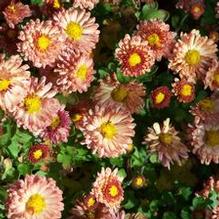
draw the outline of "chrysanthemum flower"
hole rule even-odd
[[[52,143],[57,144],[63,142],[67,142],[70,130],[71,121],[70,118],[69,113],[63,109],[60,109],[57,113],[57,114],[52,120],[51,124],[41,133],[41,137],[46,140],[50,140]]]
[[[109,168],[102,168],[101,172],[99,173],[98,174],[96,179],[93,185],[92,191],[91,193],[95,196],[97,201],[103,204],[107,207],[110,208],[110,211],[117,210],[120,208],[120,205],[124,198],[123,195],[124,192],[122,186],[122,179],[117,175],[118,173],[118,169],[113,170],[113,171]]]
[[[130,35],[126,34],[124,38],[119,42],[118,46],[119,46],[115,51],[115,57],[119,62],[121,66],[121,70],[125,76],[139,76],[145,74],[145,73],[150,71],[155,62],[155,58],[153,52],[146,41],[143,41],[140,36],[136,36],[130,37]]]
[[[161,86],[152,91],[151,96],[152,101],[153,103],[153,107],[160,109],[168,107],[172,96],[172,94],[168,87],[166,86]]]
[[[8,59],[6,59],[4,55],[1,55],[0,60],[0,106],[3,110],[7,110],[11,112],[15,110],[18,104],[22,101],[25,96],[27,92],[26,88],[29,84],[30,74],[29,70],[28,72],[29,66],[27,65],[22,65],[22,59],[17,55],[12,56]]]
[[[61,211],[63,210],[62,195],[62,191],[56,186],[56,182],[51,178],[46,178],[42,176],[34,175],[27,175],[23,180],[19,180],[14,183],[8,190],[8,198],[6,204],[7,214],[7,218],[10,219],[16,218],[23,219],[31,218],[40,219],[44,218],[45,219],[57,219],[61,218]]]
[[[57,85],[57,89],[61,92],[66,93],[70,93],[78,91],[79,93],[86,92],[91,84],[94,78],[94,72],[95,74],[93,59],[87,54],[82,54],[79,52],[73,52],[67,51],[62,53],[64,54],[60,57],[54,72],[58,74],[56,83]]]
[[[130,144],[132,144],[132,138],[135,133],[134,129],[135,125],[133,122],[133,119],[130,114],[127,110],[121,108],[111,107],[101,107],[97,105],[93,108],[95,109],[90,109],[87,114],[83,116],[83,124],[80,128],[84,135],[85,140],[81,143],[87,145],[88,148],[92,150],[93,153],[97,153],[99,157],[117,157],[127,152]]]
[[[209,34],[209,38],[212,39],[216,44],[219,40],[219,32],[215,31],[211,31]]]
[[[170,31],[170,26],[162,21],[154,20],[150,20],[152,21],[143,21],[137,26],[137,30],[136,35],[138,35],[142,38],[143,42],[144,40],[148,42],[148,44],[153,51],[155,55],[156,60],[161,60],[162,56],[169,57],[171,51],[175,42],[174,38],[175,34],[174,33]]]
[[[99,87],[96,90],[94,98],[99,104],[100,105],[111,106],[115,105],[117,107],[124,107],[128,109],[131,113],[138,113],[144,106],[144,98],[146,94],[144,85],[142,83],[138,83],[133,81],[126,84],[120,84],[113,76],[105,79],[106,80],[101,80]]]
[[[148,150],[149,148],[150,153],[156,153],[158,156],[158,158],[162,164],[164,166],[170,169],[170,164],[172,164],[176,161],[180,166],[183,159],[187,159],[188,157],[188,150],[186,146],[182,143],[180,138],[178,137],[178,133],[175,129],[170,123],[170,119],[169,118],[164,121],[162,126],[158,123],[154,123],[152,128],[148,128],[148,132],[146,136],[145,135],[144,143],[148,145]]]
[[[198,77],[199,79],[204,77],[209,67],[211,66],[212,60],[216,58],[217,47],[213,40],[207,38],[207,36],[203,37],[200,34],[198,30],[192,30],[189,34],[185,33],[181,33],[181,38],[175,45],[173,50],[173,54],[170,59],[169,68],[175,72],[178,73],[181,78],[186,78],[190,82],[195,82]]]
[[[48,145],[42,144],[36,144],[38,145],[34,145],[30,147],[28,154],[28,160],[32,163],[36,163],[42,160],[43,160],[48,157],[50,152],[50,147],[49,149]]]
[[[99,1],[100,0],[74,0],[73,6],[76,8],[76,7],[80,7],[81,9],[85,9],[83,8],[90,10],[92,10],[94,7]]]
[[[43,130],[50,125],[53,119],[57,114],[58,110],[60,109],[60,105],[57,99],[53,98],[57,92],[51,89],[52,85],[51,83],[45,84],[46,77],[43,77],[39,82],[37,78],[31,78],[30,86],[26,87],[27,93],[25,97],[17,109],[13,114],[18,126],[22,126],[23,128],[27,129],[34,134],[37,135]]]
[[[193,101],[195,97],[195,88],[194,84],[191,83],[184,79],[178,80],[180,79],[176,78],[174,83],[172,85],[173,89],[173,93],[177,96],[177,99],[181,102],[185,103],[189,103]]]
[[[15,1],[11,1],[11,3],[5,8],[3,12],[5,19],[8,24],[10,28],[15,28],[15,24],[16,25],[23,21],[24,18],[29,17],[33,14],[32,13],[29,7],[29,5],[25,5],[20,2],[15,3]]]
[[[34,66],[39,68],[42,67],[46,67],[47,65],[51,66],[53,65],[65,46],[64,42],[66,39],[61,29],[50,20],[45,21],[41,21],[38,19],[36,20],[30,20],[30,22],[25,25],[23,29],[20,33],[18,38],[22,41],[17,44],[18,48],[18,51],[23,55],[25,60],[28,60],[32,62]]]
[[[142,188],[147,185],[147,182],[144,176],[142,175],[138,175],[134,177],[133,176],[132,182],[132,186],[134,189],[138,189]]]
[[[67,39],[68,46],[72,47],[73,49],[77,48],[81,51],[85,51],[90,52],[91,50],[95,48],[95,46],[99,39],[99,34],[98,25],[99,24],[95,23],[95,18],[91,18],[91,16],[90,12],[86,12],[85,10],[77,9],[76,9],[72,7],[67,10],[63,10],[58,13],[54,15],[54,19],[59,26],[61,27],[64,32]]]

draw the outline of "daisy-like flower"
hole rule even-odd
[[[14,117],[16,120],[19,127],[21,126],[26,129],[27,129],[35,135],[39,135],[44,129],[50,125],[53,119],[57,114],[58,110],[60,109],[60,105],[57,99],[53,98],[57,92],[51,89],[52,85],[51,83],[45,84],[46,78],[43,76],[39,82],[37,78],[32,77],[30,84],[27,88],[26,86],[27,93],[25,97],[15,112],[13,112]]]
[[[94,72],[95,74],[93,60],[88,54],[72,51],[67,51],[62,53],[64,54],[60,57],[54,72],[58,74],[56,84],[57,84],[57,88],[60,92],[67,93],[77,92],[78,91],[79,93],[86,92],[94,78]]]
[[[61,212],[63,209],[62,196],[62,192],[57,186],[55,181],[51,178],[46,178],[42,176],[34,175],[27,175],[23,180],[19,180],[14,183],[8,190],[8,198],[6,204],[7,214],[7,218],[10,219],[18,218],[21,219],[29,219],[33,218],[38,219],[57,219],[61,218]]]
[[[53,66],[56,60],[61,53],[65,45],[64,43],[66,39],[61,29],[50,20],[45,21],[41,21],[39,19],[35,20],[30,20],[30,22],[25,25],[23,29],[20,33],[18,38],[22,41],[17,44],[18,48],[18,52],[19,52],[23,55],[25,60],[28,60],[32,62],[34,66],[39,68],[41,67],[45,68],[48,65]]]
[[[153,51],[155,55],[156,60],[161,60],[162,56],[169,57],[171,51],[175,42],[174,38],[176,34],[170,31],[170,26],[162,21],[154,20],[150,20],[152,21],[143,21],[137,26],[137,30],[136,35],[139,35],[142,39],[143,41],[147,41],[149,46]]]
[[[121,69],[124,75],[129,76],[139,76],[145,74],[145,73],[150,71],[155,62],[155,59],[153,51],[152,51],[147,42],[148,41],[143,41],[140,36],[136,36],[130,37],[130,35],[126,34],[124,38],[119,42],[118,46],[119,46],[115,51],[115,57],[119,62],[121,66]]]
[[[193,83],[186,82],[188,81],[184,79],[178,80],[180,79],[176,78],[174,83],[172,85],[173,89],[173,93],[177,96],[177,99],[181,102],[185,103],[189,103],[193,101],[195,97],[195,87]]]
[[[54,15],[54,19],[59,26],[61,27],[64,32],[67,39],[68,46],[72,48],[77,48],[81,51],[85,51],[89,52],[93,49],[94,49],[99,39],[99,35],[100,31],[98,29],[98,25],[99,24],[95,23],[95,17],[91,18],[91,16],[90,12],[87,12],[78,8],[76,9],[72,7],[67,10],[63,10],[58,13]]]
[[[219,2],[218,1],[215,9],[216,11],[216,17],[219,18]]]
[[[131,113],[138,113],[144,106],[144,98],[146,94],[144,85],[142,83],[138,83],[133,81],[126,84],[121,84],[115,79],[114,75],[111,77],[109,77],[104,80],[101,80],[99,87],[96,90],[94,98],[99,104],[100,105],[105,105],[110,106],[114,105],[117,107],[124,107],[128,109]]]
[[[202,37],[199,31],[194,29],[189,33],[181,33],[181,37],[175,45],[173,50],[173,54],[169,60],[170,61],[169,66],[170,69],[179,74],[180,77],[183,78],[185,77],[189,82],[196,82],[197,78],[199,79],[204,77],[209,67],[211,66],[212,60],[216,58],[217,47],[213,40],[210,39],[206,36]]]
[[[195,126],[190,126],[189,131],[190,129],[191,146],[192,144],[193,148],[192,152],[197,155],[201,162],[202,163],[208,165],[212,162],[218,164],[219,162],[219,125],[208,123],[200,123],[198,124],[193,125]]]
[[[132,138],[135,133],[134,129],[135,125],[133,122],[133,119],[128,111],[122,108],[112,107],[107,107],[95,105],[94,109],[89,110],[86,115],[83,116],[83,124],[80,128],[84,135],[85,140],[81,143],[87,145],[88,148],[92,150],[93,153],[97,153],[99,157],[117,157],[127,152],[131,143],[132,145]]]
[[[204,80],[205,88],[209,87],[212,91],[218,90],[219,88],[219,64],[218,60],[214,60],[212,64],[212,65],[207,72],[206,76]]]
[[[3,110],[7,110],[11,112],[15,110],[18,104],[22,101],[25,96],[27,92],[26,88],[29,84],[30,74],[29,70],[28,72],[29,66],[27,65],[22,65],[22,59],[17,55],[12,56],[8,59],[6,59],[4,55],[1,55],[0,58],[0,106]]]
[[[171,100],[172,94],[168,87],[166,86],[161,86],[152,91],[151,96],[152,101],[153,103],[153,107],[160,109],[168,107]]]
[[[135,189],[140,189],[146,186],[147,184],[147,182],[144,176],[142,175],[139,175],[135,176],[132,180],[132,187]]]
[[[162,164],[164,166],[170,169],[170,165],[176,162],[177,162],[180,166],[183,159],[187,159],[188,157],[188,150],[186,146],[182,143],[180,138],[178,137],[178,133],[175,129],[170,123],[170,119],[169,118],[164,121],[162,126],[158,123],[154,123],[152,128],[148,128],[148,132],[145,137],[144,142],[144,143],[148,145],[148,150],[149,148],[150,153],[156,153],[158,156],[158,158]]]
[[[93,184],[92,192],[91,193],[95,196],[97,201],[103,204],[107,207],[110,208],[110,211],[117,211],[120,207],[120,205],[124,198],[123,195],[124,192],[122,186],[122,179],[117,175],[118,173],[118,169],[113,170],[113,171],[109,168],[102,168],[101,172],[97,174],[97,178]]]
[[[11,3],[5,8],[3,12],[5,19],[11,29],[15,28],[15,24],[16,25],[23,21],[24,18],[29,17],[33,14],[32,13],[28,5],[25,5],[20,2],[15,3],[15,1],[11,1]]]
[[[76,8],[76,7],[80,7],[81,9],[85,9],[83,8],[87,9],[92,10],[97,3],[99,3],[99,0],[74,0],[73,6]]]
[[[47,145],[43,144],[36,144],[38,145],[34,145],[30,147],[28,154],[28,160],[32,163],[36,163],[42,160],[43,160],[48,157],[50,152],[50,148]]]
[[[57,144],[63,142],[67,142],[70,130],[71,121],[70,118],[69,113],[63,109],[60,109],[57,113],[57,114],[52,120],[51,124],[40,134],[42,138],[46,140],[50,140],[52,143]],[[63,106],[62,108],[64,108]]]

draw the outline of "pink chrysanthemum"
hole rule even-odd
[[[216,11],[216,17],[219,18],[219,2],[218,1],[215,9]]]
[[[47,158],[48,157],[50,153],[50,149],[48,145],[42,144],[36,144],[38,145],[34,145],[30,147],[28,154],[28,160],[32,163],[36,163]]]
[[[139,76],[145,74],[145,73],[150,71],[155,62],[155,58],[153,52],[146,41],[142,41],[141,37],[140,36],[136,36],[130,37],[130,35],[126,34],[124,38],[119,42],[118,46],[119,46],[115,51],[115,57],[119,62],[121,66],[121,70],[124,75],[129,76]]]
[[[43,77],[39,82],[37,78],[31,78],[30,86],[26,87],[27,94],[15,112],[13,113],[16,120],[18,126],[23,126],[23,128],[28,129],[34,134],[37,135],[43,130],[50,125],[53,119],[57,114],[58,110],[60,109],[60,105],[57,99],[53,98],[57,92],[51,89],[52,85],[51,83],[45,84],[46,77]]]
[[[10,28],[15,28],[15,24],[16,25],[23,21],[24,18],[29,17],[33,14],[32,13],[28,5],[25,5],[20,2],[15,3],[13,0],[10,4],[5,8],[3,12],[5,19],[8,24]]]
[[[86,12],[85,10],[77,9],[76,9],[72,7],[67,10],[64,10],[64,9],[60,12],[54,15],[54,19],[59,26],[61,27],[64,32],[67,39],[68,46],[75,49],[76,48],[80,50],[81,51],[85,51],[89,52],[93,49],[94,49],[99,39],[99,34],[98,25],[99,24],[95,23],[95,17],[91,18],[91,16],[90,12]]]
[[[56,186],[56,182],[51,178],[46,178],[42,176],[34,175],[27,175],[24,180],[19,180],[14,183],[8,190],[8,198],[6,203],[7,215],[8,219],[13,219],[17,218],[22,219],[29,219],[33,218],[38,219],[57,219],[61,218],[61,211],[63,210],[62,195],[62,191]]]
[[[162,56],[169,57],[170,53],[173,47],[175,42],[174,38],[176,34],[170,31],[170,26],[162,21],[154,20],[150,20],[152,21],[143,21],[137,26],[137,30],[136,35],[139,35],[142,39],[143,41],[147,41],[149,46],[153,51],[155,55],[156,60],[161,60]]]
[[[196,82],[197,78],[199,79],[205,77],[206,72],[211,65],[212,60],[216,58],[217,47],[213,40],[207,38],[207,36],[203,37],[199,34],[201,33],[197,30],[192,30],[189,34],[185,33],[181,35],[181,39],[179,39],[175,46],[173,50],[173,54],[170,59],[169,68],[176,73],[179,73],[180,78],[186,78],[190,82]]]
[[[200,123],[198,124],[193,125],[195,126],[190,126],[189,131],[190,129],[190,134],[191,144],[193,147],[193,153],[196,154],[201,161],[201,163],[208,165],[212,162],[216,163],[217,165],[219,162],[219,126],[214,124]]]
[[[18,38],[22,41],[17,44],[18,50],[24,57],[24,59],[33,62],[33,65],[38,68],[43,67],[45,68],[47,65],[51,66],[53,65],[65,46],[64,42],[66,41],[65,37],[60,28],[56,25],[54,25],[53,21],[49,20],[45,21],[41,21],[38,19],[34,21],[32,20],[24,26],[23,30],[20,33]]]
[[[52,119],[52,123],[41,133],[41,137],[46,140],[50,140],[52,143],[57,144],[63,142],[67,142],[70,130],[71,121],[70,118],[69,113],[63,109],[62,109],[58,111],[56,116]]]
[[[97,3],[99,3],[99,0],[75,0],[73,1],[73,5],[76,9],[76,7],[80,7],[81,9],[85,9],[83,8],[87,9],[92,10]]]
[[[29,66],[27,65],[22,65],[22,60],[19,55],[12,56],[8,59],[5,59],[5,55],[1,55],[0,60],[0,106],[3,110],[7,110],[11,112],[15,110],[18,104],[22,101],[25,96],[27,92],[26,88],[29,84],[30,74],[29,70],[28,72]]]
[[[206,76],[204,80],[205,88],[209,87],[212,91],[218,90],[219,88],[219,64],[218,60],[214,60],[211,67],[209,69],[206,74]]]
[[[162,126],[158,123],[154,123],[152,128],[148,128],[148,132],[146,136],[145,135],[144,143],[148,145],[148,150],[149,148],[150,153],[156,153],[158,156],[158,158],[162,164],[164,166],[170,169],[170,165],[176,162],[177,162],[180,166],[183,159],[187,159],[188,157],[188,150],[186,146],[182,143],[180,138],[178,137],[178,133],[175,129],[170,123],[170,119],[169,118],[164,121]]]
[[[153,103],[153,107],[156,108],[160,109],[165,108],[169,106],[171,100],[172,94],[168,87],[166,86],[161,86],[152,91],[151,96],[152,101]]]
[[[113,170],[113,171],[109,168],[102,168],[101,172],[97,174],[97,177],[94,183],[93,182],[93,187],[91,193],[95,196],[97,201],[103,204],[110,209],[111,212],[116,211],[120,208],[120,205],[124,198],[123,195],[124,192],[122,186],[122,179],[117,175],[118,173],[118,169]]]
[[[87,145],[88,148],[92,150],[93,153],[97,153],[99,157],[117,157],[127,152],[131,143],[132,145],[132,138],[135,133],[134,129],[135,125],[133,122],[133,119],[130,114],[127,110],[121,108],[111,107],[101,107],[97,105],[94,108],[89,110],[86,115],[83,116],[83,124],[80,128],[84,135],[85,140],[81,143]]]
[[[70,93],[78,91],[79,93],[86,92],[87,90],[94,78],[94,72],[95,74],[93,59],[87,54],[82,54],[79,52],[74,52],[66,51],[59,59],[59,63],[58,61],[57,66],[54,71],[54,72],[58,74],[56,83],[57,85],[57,89],[61,92],[66,93]]]
[[[110,106],[123,107],[127,108],[131,113],[138,113],[144,106],[144,98],[146,94],[144,85],[140,83],[134,82],[130,82],[126,84],[121,84],[116,80],[114,76],[113,76],[103,80],[101,80],[100,85],[96,90],[94,98],[98,103],[100,105]]]
[[[177,96],[177,99],[181,102],[185,103],[189,103],[193,101],[195,97],[195,88],[194,84],[187,82],[188,81],[184,79],[178,80],[180,79],[176,78],[174,83],[172,85],[173,89],[173,93]]]

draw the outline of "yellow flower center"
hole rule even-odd
[[[31,196],[28,200],[26,204],[26,209],[29,213],[33,215],[37,215],[41,213],[42,213],[46,206],[45,200],[43,196],[39,194],[35,194]]]
[[[83,33],[83,29],[79,24],[74,22],[70,22],[67,26],[66,30],[65,31],[69,37],[73,40],[80,40],[81,37]]]
[[[94,198],[92,197],[90,198],[89,198],[87,202],[87,206],[90,207],[94,206],[94,205],[96,202]]]
[[[109,188],[109,192],[110,196],[115,197],[119,194],[119,190],[118,190],[117,186],[113,185]]]
[[[186,64],[193,65],[191,66],[199,64],[201,59],[200,53],[196,50],[190,50],[186,53],[185,58],[186,61],[188,63]]]
[[[159,138],[161,142],[162,143],[166,145],[170,145],[172,143],[173,139],[173,138],[172,134],[168,133],[164,133],[160,134]]]
[[[61,121],[59,116],[55,116],[57,117],[54,117],[50,126],[53,128],[51,129],[54,129],[58,127],[60,123],[60,121]]]
[[[159,48],[160,44],[160,40],[159,36],[155,33],[152,34],[147,37],[147,40],[150,46],[158,46]]]
[[[77,113],[72,116],[72,120],[73,122],[77,122],[81,120],[82,119],[82,115],[78,113]]]
[[[38,48],[42,51],[44,51],[50,46],[51,42],[51,40],[45,35],[40,36],[37,40],[37,44]]]
[[[39,97],[35,95],[33,96],[29,96],[25,98],[24,103],[25,107],[29,114],[31,114],[39,112],[41,109],[41,103],[42,105],[41,101],[40,97]]]
[[[216,83],[219,87],[219,72],[215,72],[214,77],[214,82],[216,82]]]
[[[33,152],[33,157],[37,160],[41,158],[43,154],[42,150],[40,149],[37,150]]]
[[[161,92],[160,92],[156,95],[155,99],[155,103],[158,104],[162,103],[165,98],[165,94]]]
[[[199,5],[195,5],[192,9],[192,12],[196,13],[200,13],[201,11],[201,9]]]
[[[14,5],[13,3],[9,5],[8,8],[11,12],[15,13],[16,12],[15,3]]]
[[[205,136],[206,144],[211,147],[218,146],[219,146],[219,131],[217,130],[209,130],[211,131],[206,131]]]
[[[61,5],[60,4],[59,0],[54,0],[53,5],[54,8],[59,9]]]
[[[180,92],[182,96],[191,96],[192,94],[192,86],[188,84],[187,84],[183,85],[183,86]]]
[[[103,136],[108,139],[112,139],[116,134],[117,133],[117,129],[115,125],[110,122],[106,122],[108,123],[103,123],[100,128],[100,130]]]
[[[139,186],[137,187],[142,187],[144,183],[144,179],[140,176],[139,176],[135,178],[135,185]]]
[[[116,88],[112,91],[111,96],[114,101],[119,102],[124,102],[127,96],[128,96],[128,92],[127,89],[121,86],[120,86]]]
[[[134,53],[132,54],[131,54],[128,60],[129,64],[131,67],[135,67],[137,65],[141,63],[141,58],[139,54],[138,53]]]
[[[8,88],[10,84],[10,80],[0,80],[0,91],[6,91]]]
[[[199,104],[202,110],[208,112],[210,112],[214,110],[215,106],[215,102],[213,100],[207,99],[203,99],[203,100],[199,102]]]
[[[80,67],[77,71],[76,73],[76,77],[80,79],[82,81],[86,80],[87,76],[87,71],[88,69],[86,65],[84,65],[80,66]]]

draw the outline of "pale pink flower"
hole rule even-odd
[[[19,180],[12,184],[8,191],[8,198],[6,202],[7,216],[8,219],[33,219],[31,218],[40,219],[57,219],[61,218],[61,212],[64,208],[62,195],[62,191],[58,188],[55,181],[51,178],[46,178],[42,176],[34,175],[27,175],[23,180]]]
[[[45,68],[47,66],[53,66],[56,60],[61,53],[65,47],[65,36],[60,28],[56,25],[51,20],[41,21],[39,19],[35,20],[30,20],[30,22],[25,25],[23,29],[20,33],[18,38],[22,41],[17,44],[18,48],[18,52],[19,52],[23,55],[25,60],[28,60],[32,62],[34,66],[39,68],[41,67]]]
[[[73,1],[73,5],[76,9],[76,7],[80,7],[81,9],[85,9],[83,8],[90,10],[92,10],[97,3],[99,3],[99,0],[75,0]]]

